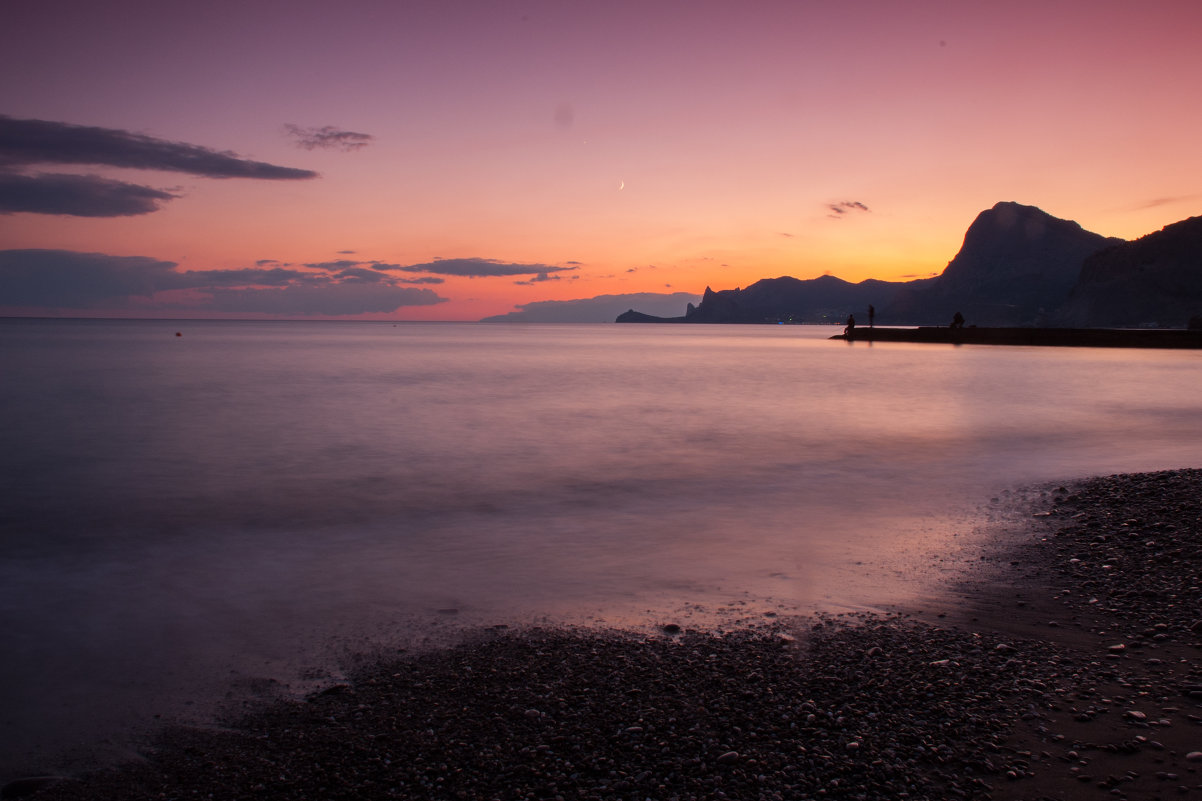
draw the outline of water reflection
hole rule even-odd
[[[106,720],[181,710],[180,701],[220,696],[231,675],[286,678],[337,664],[337,652],[450,624],[527,619],[630,621],[747,603],[790,610],[857,607],[903,599],[930,576],[918,568],[956,547],[985,502],[1008,487],[1095,474],[1191,465],[1202,444],[1196,353],[885,345],[868,350],[825,340],[834,330],[794,326],[560,326],[235,324],[183,323],[7,323],[0,344],[5,376],[0,412],[25,424],[0,429],[0,474],[14,490],[0,515],[0,619],[17,656],[0,666],[5,742],[57,737],[88,716]]]

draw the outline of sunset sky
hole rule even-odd
[[[43,0],[4,5],[0,50],[0,314],[475,320],[537,303],[639,293],[697,295],[781,275],[904,280],[941,272],[977,213],[1004,199],[1034,205],[1103,235],[1133,238],[1202,212],[1201,4],[1193,0],[1124,0],[775,2],[508,0],[469,2],[211,0],[205,3]]]

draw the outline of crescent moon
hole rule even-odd
[[[618,190],[620,191],[624,189],[624,180],[620,180],[619,183]]]

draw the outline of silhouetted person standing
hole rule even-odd
[[[875,311],[874,306],[870,304],[868,308],[869,327],[872,328],[874,327],[874,323]]]
[[[844,334],[850,338],[854,332],[855,322],[854,315],[849,314],[849,315],[845,329]]]
[[[954,329],[962,329],[964,325],[964,318],[961,312],[957,311],[954,315],[953,320],[950,327]]]

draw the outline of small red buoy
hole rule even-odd
[[[180,332],[176,332],[175,336],[180,337],[182,336],[182,333]]]

